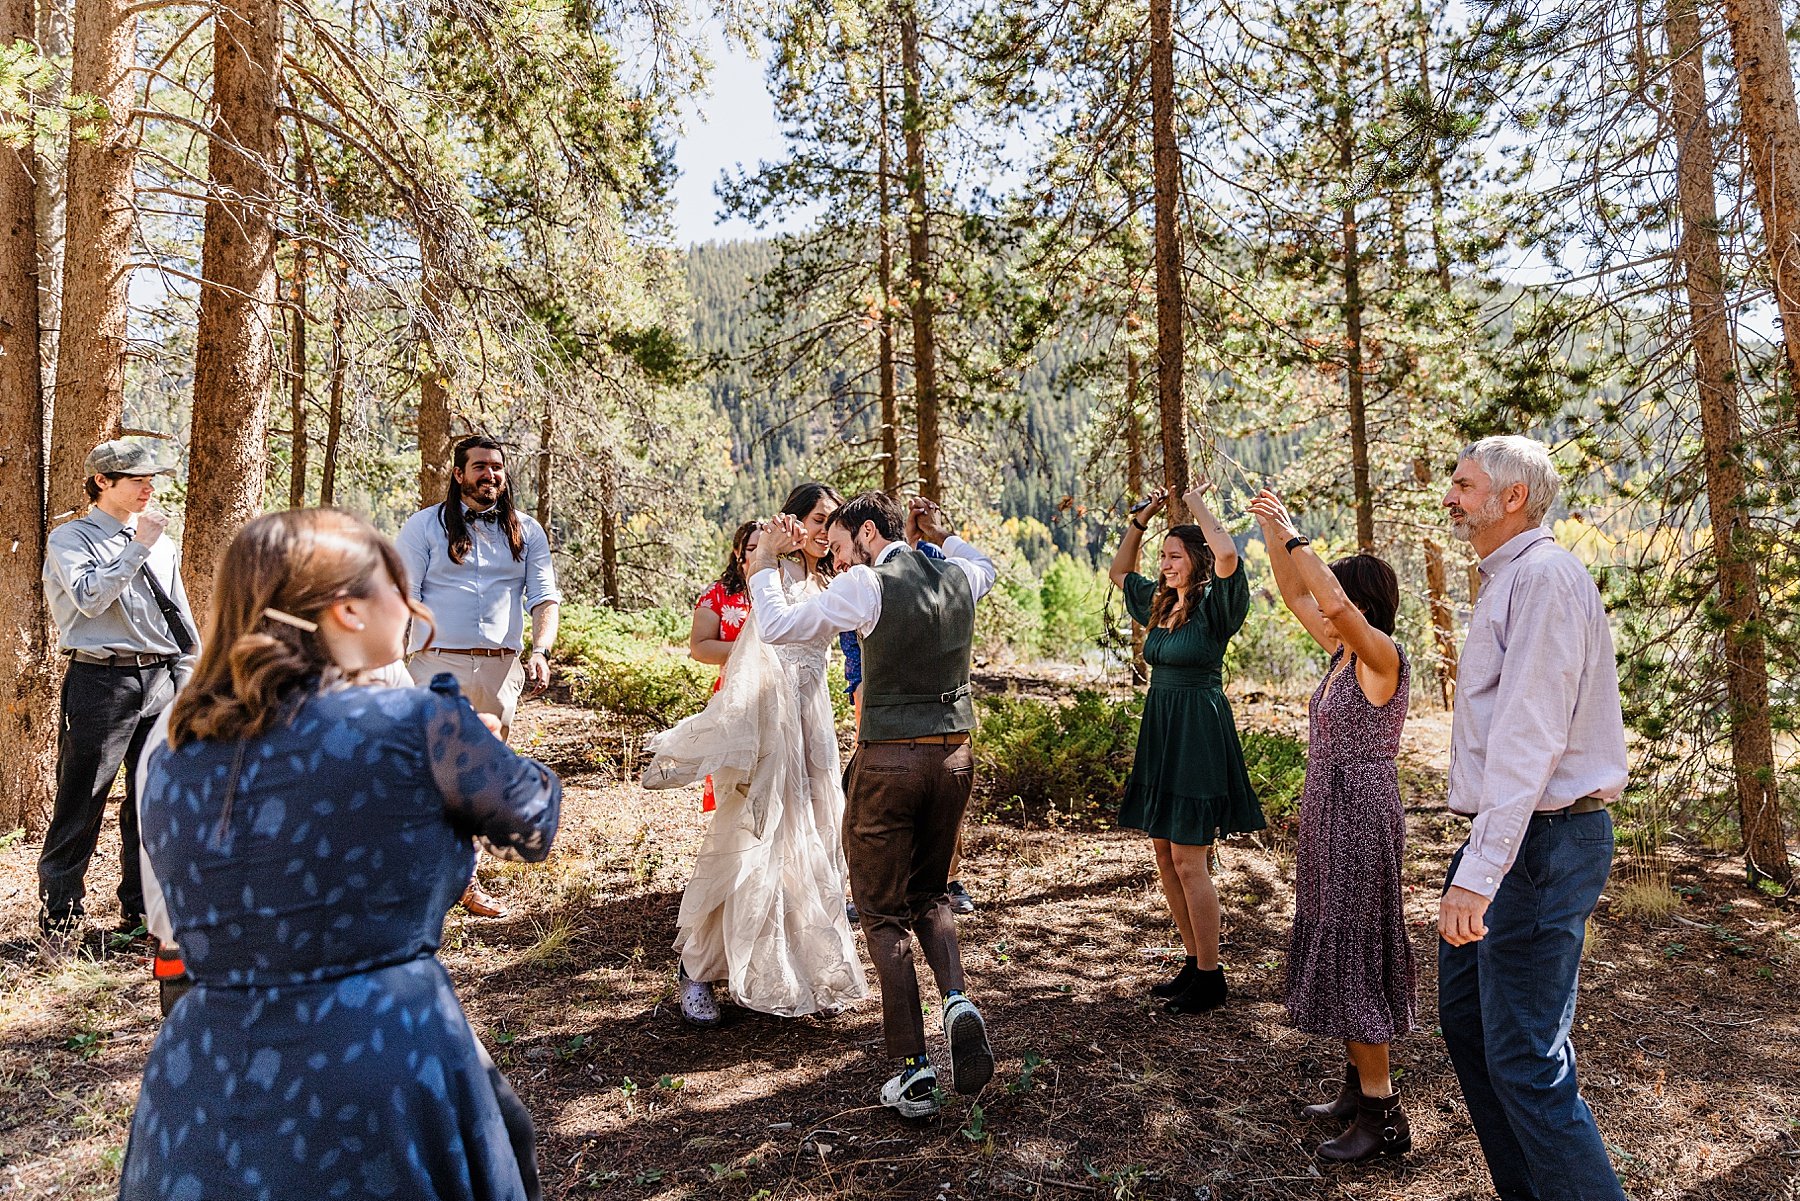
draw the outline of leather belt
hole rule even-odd
[[[170,665],[176,662],[178,656],[148,653],[132,653],[105,655],[76,650],[69,652],[71,659],[75,662],[87,665],[114,668],[137,668]]]
[[[451,654],[482,657],[500,657],[519,653],[509,648],[449,648],[429,647],[430,651],[441,654]]]
[[[1540,818],[1581,815],[1602,810],[1607,807],[1606,800],[1596,795],[1589,795],[1561,808],[1552,810],[1541,810],[1533,812],[1533,818]],[[1450,809],[1451,814],[1471,820],[1477,815]]]
[[[861,740],[860,745],[868,746],[875,745],[961,745],[970,741],[970,734],[966,732],[951,733],[885,740]]]

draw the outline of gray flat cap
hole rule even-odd
[[[119,439],[101,443],[90,452],[85,461],[85,471],[88,476],[108,474],[140,475],[173,474],[173,467],[159,465],[157,453],[151,447]]]

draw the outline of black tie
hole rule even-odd
[[[181,654],[190,654],[195,644],[194,637],[179,609],[157,579],[146,561],[142,568],[142,572],[153,594],[156,604],[162,613],[171,635]],[[129,527],[121,532],[128,542],[135,537],[135,531]]]

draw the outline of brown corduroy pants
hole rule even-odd
[[[912,944],[915,935],[941,994],[964,987],[961,958],[945,884],[973,782],[973,761],[969,744],[882,742],[861,744],[849,769],[843,838],[852,892],[881,989],[886,1047],[890,1058],[924,1053],[924,1026]]]

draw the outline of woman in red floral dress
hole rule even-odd
[[[749,604],[744,568],[758,541],[758,523],[752,521],[741,524],[733,535],[730,554],[720,579],[714,582],[698,600],[693,614],[689,645],[691,657],[698,662],[719,665],[720,673],[713,686],[715,694],[723,682],[724,666],[748,616]],[[710,813],[717,807],[711,776],[706,780],[703,810]]]

